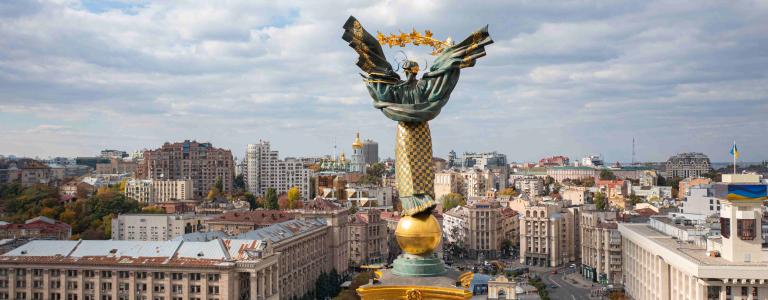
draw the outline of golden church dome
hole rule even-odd
[[[358,149],[362,148],[363,145],[360,139],[360,137],[359,132],[357,132],[355,141],[352,143],[352,147],[356,149]]]

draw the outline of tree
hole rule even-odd
[[[630,204],[634,206],[635,205],[641,202],[643,202],[642,201],[641,197],[637,196],[634,191],[630,193],[629,200]]]
[[[288,209],[295,209],[300,208],[301,204],[301,193],[298,187],[294,186],[294,187],[290,188],[287,193]]]
[[[77,213],[73,210],[68,208],[63,212],[59,215],[59,220],[63,222],[71,225],[75,223],[75,221],[77,218]]]
[[[152,205],[147,205],[149,206],[144,206],[141,210],[142,213],[151,214],[164,214],[166,213],[164,208],[158,206]]]
[[[259,206],[256,200],[256,198],[252,193],[248,192],[246,192],[243,196],[244,201],[248,202],[251,210],[258,208]]]
[[[504,257],[509,257],[511,253],[512,243],[509,239],[503,239],[501,245],[502,255],[506,256]]]
[[[453,193],[449,193],[445,195],[443,195],[440,199],[440,203],[441,203],[443,207],[443,211],[446,211],[458,206],[467,204],[466,203],[466,199],[461,194]]]
[[[279,209],[278,201],[278,197],[275,189],[273,188],[268,188],[266,193],[265,196],[266,208],[269,209]]]
[[[209,191],[206,198],[207,200],[211,201],[221,196],[223,191],[223,183],[221,177],[217,176],[215,181],[213,185]]]
[[[244,174],[240,174],[236,176],[233,181],[233,188],[236,190],[240,191],[244,191],[246,187],[245,183]]]
[[[601,193],[602,192],[598,192],[594,194],[594,196],[593,200],[595,205],[598,210],[605,210],[607,207],[607,200],[605,194]]]
[[[599,177],[602,180],[613,180],[617,179],[616,175],[611,171],[606,169],[602,169],[604,170],[601,170]]]
[[[112,214],[108,214],[110,215],[105,215],[102,219],[103,230],[105,238],[107,239],[111,238],[111,222],[114,217],[116,217]]]
[[[512,188],[506,188],[502,190],[499,193],[500,196],[509,196],[514,197],[520,194],[514,189]]]

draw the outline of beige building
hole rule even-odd
[[[127,300],[150,299],[160,300],[213,299],[282,299],[278,258],[282,255],[274,250],[270,242],[262,240],[217,240],[206,242],[163,241],[106,241],[92,240],[70,241],[54,241],[40,240],[32,241],[1,256],[0,263],[0,299],[36,299]]]
[[[680,181],[678,185],[678,191],[677,198],[680,200],[684,199],[687,194],[687,190],[691,187],[699,185],[706,185],[711,183],[713,181],[709,178],[696,177],[692,178],[686,178]]]
[[[581,257],[582,267],[582,275],[591,281],[605,283],[621,283],[623,278],[621,271],[622,266],[621,255],[621,236],[618,230],[617,213],[610,211],[596,211],[585,211],[581,213],[580,232]]]
[[[566,179],[572,179],[570,180],[581,179],[585,179],[590,178],[597,179],[599,176],[599,170],[593,167],[587,166],[559,166],[555,167],[550,167],[546,169],[546,175],[554,178],[557,182],[561,182]]]
[[[337,270],[341,274],[345,274],[349,266],[349,222],[348,218],[349,212],[349,208],[343,208],[330,201],[321,198],[317,198],[306,205],[300,210],[296,210],[295,219],[303,220],[315,218],[324,219],[329,227],[329,234],[328,247],[330,254],[332,268]]]
[[[762,221],[762,200],[726,200],[723,196],[720,214],[721,236],[708,237],[706,247],[689,243],[681,243],[677,238],[658,231],[647,224],[619,224],[619,230],[622,236],[624,283],[626,293],[634,299],[731,299],[736,300],[759,299],[768,299],[768,256],[762,247],[763,238],[760,232]]]
[[[544,184],[543,179],[535,176],[525,176],[525,177],[514,179],[514,187],[518,192],[527,194],[530,197],[534,197],[543,195],[544,191]]]
[[[203,215],[185,214],[122,214],[112,219],[111,226],[112,240],[156,241],[160,241],[171,240],[177,237],[185,234],[204,230],[204,220],[211,218]]]
[[[467,246],[470,256],[487,258],[489,259],[498,257],[500,253],[501,243],[503,239],[504,235],[502,231],[502,217],[501,213],[502,209],[498,202],[483,200],[466,205],[467,213],[467,224],[468,228],[467,237]]]
[[[554,267],[575,261],[577,257],[576,249],[575,221],[573,211],[562,207],[562,203],[543,203],[527,206],[522,214],[520,221],[520,262],[529,265]]]
[[[213,147],[211,143],[200,143],[196,141],[185,140],[184,142],[170,143],[165,143],[160,149],[144,151],[143,159],[136,169],[136,178],[141,179],[166,180],[192,180],[192,195],[187,199],[201,199],[205,197],[219,178],[223,185],[223,193],[231,193],[234,176],[234,161],[230,150]]]
[[[506,240],[510,241],[512,246],[519,246],[519,227],[520,217],[518,212],[509,208],[504,208],[501,210],[502,234],[502,241]]]
[[[483,171],[476,169],[471,169],[461,173],[461,181],[463,184],[462,188],[462,193],[466,198],[473,197],[481,197],[485,195],[486,189],[486,179]]]
[[[96,167],[95,172],[98,174],[123,174],[127,173],[131,174],[135,172],[137,165],[136,161],[128,160],[124,160],[121,158],[110,158],[108,163],[96,163]]]
[[[351,217],[352,219],[349,224],[349,244],[350,262],[357,266],[372,264],[386,263],[388,256],[388,240],[387,221],[382,219],[380,211],[375,209],[360,211]]]
[[[591,194],[587,187],[573,186],[565,186],[560,189],[560,194],[564,200],[570,201],[571,205],[583,205],[592,201],[591,198]]]
[[[328,247],[331,239],[326,221],[321,219],[309,219],[305,220],[293,220],[276,224],[271,226],[248,232],[237,236],[238,239],[251,240],[261,240],[268,241],[276,252],[280,253],[278,264],[279,268],[279,279],[277,283],[281,299],[300,298],[314,289],[316,280],[322,272],[329,273],[333,267],[333,261]]]
[[[463,178],[460,173],[453,171],[444,171],[435,173],[435,178],[434,182],[435,190],[435,198],[439,199],[443,196],[450,193],[456,193],[461,194],[463,187]]]
[[[125,187],[125,196],[142,203],[160,203],[192,199],[193,195],[193,180],[141,180],[133,179],[127,181]]]

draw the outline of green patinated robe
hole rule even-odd
[[[388,118],[399,122],[396,147],[396,169],[399,194],[403,215],[410,215],[428,212],[435,206],[434,197],[434,175],[431,171],[432,161],[431,138],[427,122],[437,116],[448,101],[451,93],[459,80],[460,69],[474,66],[477,58],[485,56],[485,46],[493,42],[488,33],[486,26],[475,32],[458,44],[448,47],[438,56],[429,70],[418,80],[403,81],[388,62],[378,41],[364,29],[354,17],[350,17],[343,27],[345,31],[342,37],[359,55],[357,65],[367,74],[362,74],[375,108],[380,109]]]

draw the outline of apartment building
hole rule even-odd
[[[360,266],[370,264],[386,263],[388,255],[388,246],[387,221],[382,219],[380,211],[376,209],[370,209],[358,213],[352,216],[349,225],[349,244],[350,262],[356,266]]]
[[[345,208],[325,199],[320,198],[316,198],[305,205],[302,209],[294,210],[296,219],[300,220],[315,219],[321,219],[325,220],[329,231],[328,248],[330,255],[332,268],[338,270],[336,271],[344,275],[349,266],[350,251],[349,242],[350,233],[349,232],[349,208]]]
[[[160,149],[144,151],[143,160],[137,167],[136,178],[141,179],[164,180],[192,180],[192,198],[201,199],[205,197],[214,185],[217,179],[221,180],[223,187],[222,192],[227,193],[232,191],[234,171],[234,161],[230,150],[213,147],[211,143],[203,143],[187,140],[183,142],[172,143],[165,143]]]
[[[203,215],[187,214],[122,214],[112,219],[111,224],[112,240],[158,241],[171,240],[179,236],[190,233],[201,231],[205,229],[205,220],[211,217]]]
[[[448,171],[436,172],[434,181],[435,191],[435,198],[438,199],[447,194],[452,193],[463,194],[463,178],[460,173],[450,170]]]
[[[256,144],[249,144],[246,151],[244,177],[246,182],[247,190],[255,195],[264,195],[268,188],[273,188],[279,193],[286,192],[294,186],[299,188],[303,199],[310,199],[311,195],[310,181],[312,176],[312,171],[306,166],[304,162],[298,159],[288,158],[284,160],[280,160],[278,156],[278,151],[270,149],[270,143],[267,141],[261,141]]]
[[[125,189],[125,196],[142,203],[161,203],[179,201],[192,199],[193,195],[193,180],[145,180],[131,179],[126,182]]]
[[[527,206],[521,214],[520,225],[520,262],[528,265],[548,267],[554,267],[575,261],[577,256],[575,249],[576,241],[574,216],[571,210],[564,208],[561,203],[534,203]]]
[[[582,270],[582,274],[585,278],[594,282],[599,282],[604,284],[621,283],[623,279],[621,271],[622,266],[621,255],[621,236],[618,230],[617,215],[616,211],[583,211],[580,216],[580,239]]]
[[[466,205],[467,213],[467,226],[468,224],[467,245],[470,256],[487,258],[490,259],[499,257],[501,244],[504,235],[502,231],[502,217],[501,213],[502,209],[498,202],[494,201],[482,200]]]

